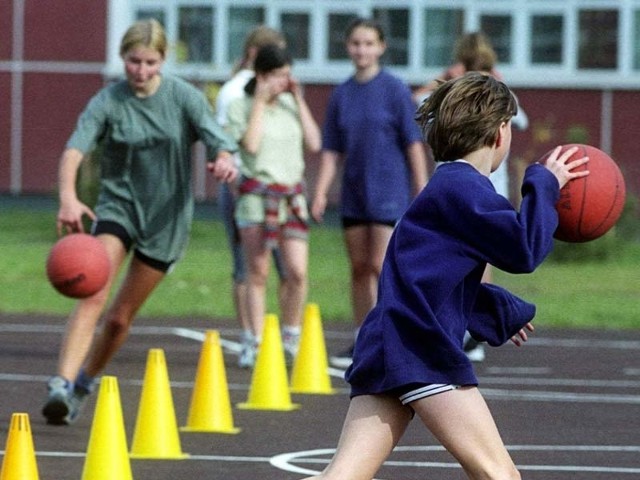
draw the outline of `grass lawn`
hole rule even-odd
[[[558,327],[633,328],[640,326],[637,310],[640,291],[640,243],[614,247],[617,251],[606,259],[583,262],[558,262],[551,258],[531,275],[513,275],[494,271],[494,282],[504,286],[538,305],[537,325]],[[48,250],[56,239],[55,226],[55,208],[50,208],[0,205],[0,311],[11,313],[36,313],[67,314],[75,302],[56,293],[46,280],[44,266]],[[222,225],[212,213],[215,207],[201,207],[200,211],[209,208],[209,214],[198,218],[195,222],[187,254],[160,286],[143,308],[140,315],[163,317],[233,317],[231,293],[230,258]],[[335,224],[312,227],[310,244],[309,287],[309,301],[318,303],[325,322],[350,321],[350,312],[348,266],[341,231]],[[277,313],[275,273],[272,272],[268,292],[268,310]],[[575,245],[576,249],[589,247]]]

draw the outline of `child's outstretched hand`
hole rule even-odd
[[[527,323],[517,334],[511,337],[511,341],[517,346],[521,346],[525,342],[528,340],[528,336],[527,331],[532,332],[534,331],[534,327],[531,323]]]
[[[562,149],[562,146],[557,146],[547,158],[544,164],[545,166],[557,179],[561,188],[569,181],[575,178],[583,177],[589,174],[589,170],[573,171],[575,168],[588,162],[589,158],[586,156],[574,160],[568,161],[578,149],[578,147],[573,147],[561,153]]]

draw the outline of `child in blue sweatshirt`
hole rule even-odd
[[[531,273],[551,251],[558,219],[555,207],[560,188],[570,180],[588,174],[572,170],[588,161],[586,157],[568,162],[575,149],[560,154],[561,147],[555,149],[544,165],[537,163],[528,167],[523,178],[521,210],[516,211],[508,200],[497,193],[488,177],[508,154],[511,141],[511,119],[517,112],[516,100],[506,85],[487,74],[473,73],[442,83],[420,107],[416,116],[437,163],[434,175],[397,224],[387,250],[381,275],[376,305],[366,318],[355,345],[353,361],[345,376],[351,387],[351,401],[335,456],[318,479],[371,480],[416,415],[459,462],[470,479],[517,479],[521,478],[504,445],[491,414],[478,388],[472,365],[463,350],[463,336],[467,329],[475,339],[497,346],[510,340],[520,346],[527,338],[536,307],[495,285],[480,283],[487,263],[510,273]]]

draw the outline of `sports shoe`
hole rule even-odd
[[[347,368],[351,365],[353,357],[354,345],[352,344],[348,349],[341,353],[335,356],[331,356],[329,359],[329,363],[333,366],[337,368]]]
[[[285,358],[285,362],[287,366],[292,366],[294,362],[298,352],[300,339],[300,333],[285,328],[283,331],[283,337],[282,339]]]
[[[69,409],[67,416],[64,419],[65,424],[69,425],[75,422],[84,407],[89,396],[93,392],[82,387],[76,385],[71,395],[67,398]]]
[[[56,375],[49,380],[47,385],[48,393],[47,401],[42,410],[42,414],[46,419],[48,424],[55,425],[67,425],[66,418],[70,410],[70,403],[69,398],[71,395],[71,383],[62,376]]]
[[[254,335],[249,332],[243,332],[241,340],[241,349],[239,353],[238,360],[238,366],[244,369],[253,368],[256,359],[257,351],[257,341]]]
[[[479,363],[485,361],[485,352],[484,345],[479,342],[472,337],[466,332],[465,336],[463,349],[468,358],[472,362]]]

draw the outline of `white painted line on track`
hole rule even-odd
[[[552,369],[548,367],[486,367],[486,373],[492,375],[547,375],[551,373]]]
[[[262,456],[191,455],[183,461],[232,462],[269,463],[274,467],[284,471],[306,475],[313,475],[318,474],[320,470],[312,470],[301,466],[301,464],[317,465],[320,469],[328,463],[335,450],[335,448],[283,453],[272,457]],[[636,455],[640,452],[640,446],[610,445],[507,445],[508,451],[591,452],[602,452],[623,454],[628,453]],[[546,464],[516,465],[520,471],[543,471],[556,472],[640,474],[640,467],[623,467],[592,465],[556,465]],[[460,465],[455,462],[421,461],[403,461],[389,460],[384,463],[386,467],[437,469],[437,468],[460,469]],[[397,446],[393,452],[445,452],[444,447],[437,445],[431,446]],[[36,456],[44,457],[77,458],[85,457],[87,453],[81,452],[47,451],[35,451]],[[4,455],[5,451],[0,450],[0,454]]]
[[[545,402],[569,402],[594,403],[635,404],[640,404],[640,395],[621,395],[582,393],[560,392],[538,391],[503,390],[495,389],[487,389],[480,387],[481,392],[485,398],[495,400],[515,400]]]
[[[585,338],[581,339],[561,338],[535,337],[526,342],[528,346],[533,346],[575,348],[583,349],[586,348],[603,348],[623,350],[636,350],[640,349],[640,340],[605,340],[595,337],[591,339]],[[66,327],[63,323],[58,325],[15,323],[0,324],[0,332],[23,333],[45,333],[58,332],[63,333]],[[154,326],[138,326],[134,325],[132,328],[132,334],[168,334],[175,333],[176,329],[183,329],[180,327],[176,327],[168,326],[164,327]],[[326,336],[344,337],[344,332],[332,331],[326,331]],[[239,332],[239,328],[228,328],[224,329],[216,329],[222,332],[235,333]],[[196,332],[204,331],[204,329],[190,329]],[[185,327],[184,330],[190,330]]]
[[[336,449],[316,449],[306,451],[292,452],[274,456],[269,463],[275,467],[288,472],[310,475],[318,475],[320,471],[301,467],[300,464],[307,464],[322,465],[327,464]],[[596,446],[574,445],[507,445],[508,451],[546,451],[555,452],[559,451],[588,452],[631,453],[635,455],[640,451],[639,446]],[[592,465],[546,465],[517,465],[518,469],[522,471],[577,472],[584,473],[609,473],[636,474],[640,473],[640,467],[623,467]],[[424,462],[388,460],[383,464],[388,467],[437,468],[460,469],[460,465],[455,462],[436,462],[430,461]],[[442,446],[437,445],[433,446],[397,446],[393,452],[446,452]]]
[[[480,387],[487,384],[498,385],[516,385],[569,387],[592,388],[631,388],[636,389],[640,388],[640,381],[630,380],[611,380],[559,378],[527,378],[505,377],[493,377],[479,376]]]

